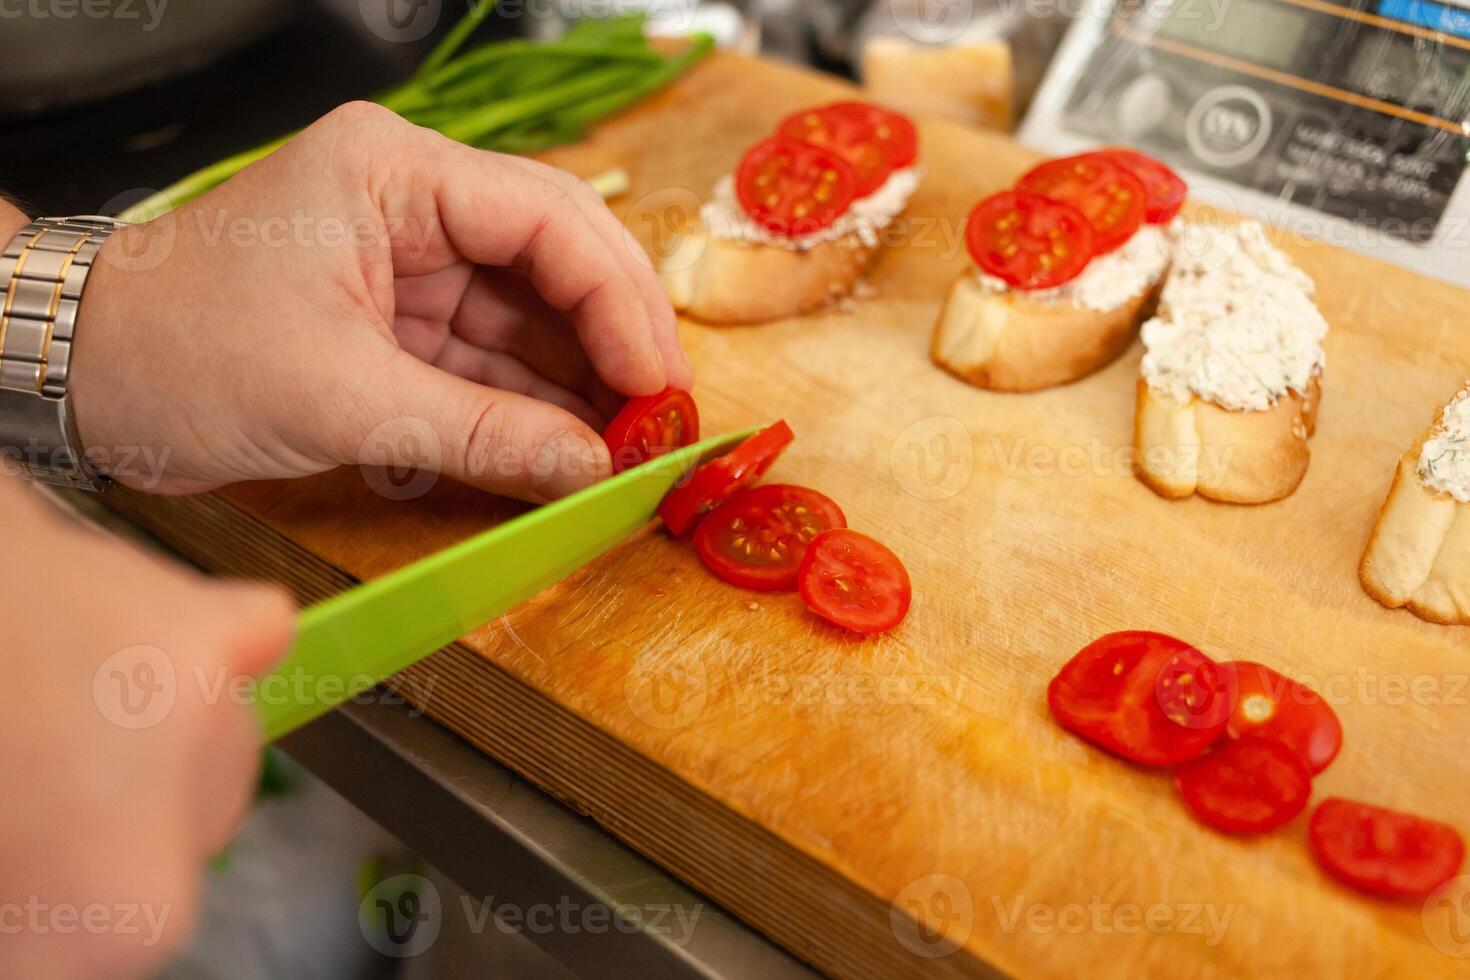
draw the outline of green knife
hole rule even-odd
[[[655,459],[572,496],[538,508],[394,572],[305,609],[299,616],[294,644],[279,666],[256,682],[254,693],[266,741],[273,741],[506,612],[601,555],[650,521],[665,494],[699,464],[730,449],[757,431],[753,429],[712,438]]]

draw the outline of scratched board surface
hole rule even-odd
[[[1470,373],[1470,295],[1381,264],[1300,240],[1283,244],[1317,283],[1328,323],[1325,399],[1306,482],[1288,501],[1255,508],[1160,500],[1130,475],[1129,457],[1139,346],[1097,375],[1065,388],[1022,396],[979,392],[935,370],[926,349],[948,283],[967,266],[958,231],[971,203],[1010,182],[1032,156],[1010,141],[940,122],[921,125],[927,178],[910,206],[905,245],[882,256],[866,297],[837,311],[749,329],[680,328],[700,376],[696,394],[709,432],[786,417],[799,437],[769,477],[819,488],[842,504],[852,525],[888,543],[907,561],[916,593],[909,619],[890,636],[858,642],[812,620],[794,596],[753,596],[706,575],[689,549],[653,529],[415,671],[430,712],[606,825],[823,969],[850,976],[1009,974],[1040,977],[1435,976],[1468,972],[1470,918],[1450,907],[1370,902],[1328,881],[1308,855],[1304,818],[1259,840],[1236,840],[1199,827],[1184,811],[1165,776],[1127,766],[1059,730],[1045,710],[1045,682],[1081,646],[1105,631],[1142,627],[1178,634],[1215,656],[1257,659],[1316,685],[1334,704],[1346,731],[1344,750],[1314,789],[1416,811],[1470,828],[1470,629],[1437,627],[1374,604],[1357,585],[1356,566],[1399,455]],[[788,110],[849,94],[839,82],[783,66],[720,56],[653,101],[549,159],[586,177],[620,165],[634,185],[614,206],[651,251],[667,248],[667,227]],[[510,512],[506,505],[443,482],[415,499],[392,500],[351,470],[304,482],[236,487],[222,499],[324,564],[367,579],[455,541]]]

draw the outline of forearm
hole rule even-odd
[[[4,247],[19,229],[25,225],[29,219],[23,212],[16,207],[0,191],[0,243],[0,249]]]

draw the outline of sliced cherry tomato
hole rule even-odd
[[[830,226],[849,209],[858,194],[859,177],[853,166],[834,151],[813,144],[784,139],[769,139],[759,143],[746,154],[736,170],[736,193],[741,205],[754,221],[777,234],[794,237],[810,234]]]
[[[905,618],[911,603],[911,585],[906,569],[897,555],[876,540],[852,530],[839,528],[822,532],[809,546],[798,572],[798,587],[804,603],[817,615],[836,625],[858,633],[869,634],[891,630]]]
[[[850,116],[864,120],[875,129],[878,140],[888,149],[894,169],[910,167],[918,160],[918,136],[915,126],[906,116],[870,103],[853,101],[837,103],[826,107],[824,111],[837,116]]]
[[[1305,809],[1311,793],[1311,775],[1297,753],[1278,741],[1249,736],[1238,740],[1226,742],[1215,750],[1178,768],[1175,773],[1175,783],[1186,804],[1196,817],[1209,826],[1231,833],[1263,833],[1287,824]]]
[[[1342,743],[1342,728],[1333,709],[1312,689],[1261,664],[1250,662],[1228,662],[1221,665],[1222,678],[1233,694],[1234,708],[1226,724],[1226,736],[1232,739],[1257,736],[1278,741],[1295,751],[1313,775],[1323,771],[1337,755]]]
[[[1450,825],[1409,814],[1339,798],[1328,798],[1319,805],[1310,819],[1309,836],[1315,857],[1329,873],[1350,886],[1374,895],[1396,898],[1422,898],[1459,873],[1466,849],[1459,833]]]
[[[757,481],[795,437],[786,421],[779,421],[748,439],[735,449],[699,467],[684,484],[670,491],[659,505],[658,514],[675,535],[683,535],[702,517],[746,486]]]
[[[822,147],[840,156],[852,166],[857,176],[856,197],[866,197],[884,184],[895,168],[891,147],[881,139],[877,127],[865,115],[834,112],[827,108],[816,108],[795,113],[782,122],[776,134],[780,139],[803,142]]]
[[[1079,276],[1092,257],[1094,233],[1085,215],[1069,205],[1023,191],[1004,191],[981,201],[970,214],[967,227],[967,244],[971,255],[981,269],[1019,289],[1044,289],[1058,286]]]
[[[816,491],[793,485],[772,484],[745,489],[712,511],[697,527],[692,541],[703,564],[718,577],[734,585],[758,591],[790,590],[796,588],[797,572],[811,542],[825,530],[846,527],[845,516],[836,503]]]
[[[1145,189],[1145,221],[1151,224],[1166,224],[1175,217],[1183,205],[1188,188],[1186,183],[1168,166],[1152,157],[1132,149],[1120,147],[1110,147],[1097,152],[1112,159],[1139,179]]]
[[[1048,704],[1062,727],[1124,758],[1147,766],[1176,765],[1200,756],[1219,738],[1229,711],[1228,697],[1220,685],[1218,666],[1202,652],[1172,637],[1142,630],[1107,634],[1085,647],[1061,668],[1048,687]]]
[[[1106,254],[1126,243],[1143,224],[1146,211],[1146,193],[1141,181],[1117,162],[1100,154],[1085,154],[1044,162],[1026,173],[1015,187],[1069,204],[1081,211],[1091,224],[1094,232],[1093,249],[1096,255]]]
[[[673,450],[697,442],[699,434],[699,421],[697,407],[688,392],[669,388],[656,395],[630,399],[608,425],[603,436],[611,455],[614,472],[622,472]]]

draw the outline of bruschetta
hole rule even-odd
[[[1181,498],[1196,494],[1217,501],[1242,504],[1266,503],[1291,495],[1302,482],[1310,461],[1308,440],[1315,431],[1325,360],[1322,343],[1329,328],[1313,302],[1314,283],[1270,242],[1260,224],[1190,224],[1175,222],[1173,262],[1163,288],[1157,315],[1141,328],[1145,351],[1136,395],[1135,454],[1137,476],[1162,497]]]
[[[971,212],[965,233],[974,264],[953,283],[933,335],[931,355],[936,364],[975,386],[999,391],[1024,392],[1070,383],[1112,362],[1128,347],[1141,322],[1152,312],[1170,255],[1166,225],[1183,202],[1184,184],[1163,165],[1130,151],[1106,150],[1045,162],[1023,176],[1014,189],[986,198]]]
[[[1380,603],[1391,608],[1405,607],[1421,618],[1435,623],[1470,625],[1470,384],[1442,409],[1436,421],[1400,459],[1390,489],[1360,565],[1360,580],[1365,590]]]
[[[753,324],[805,314],[848,296],[878,255],[886,229],[902,214],[921,179],[916,130],[905,117],[866,103],[849,102],[800,111],[781,123],[776,135],[751,147],[734,172],[718,180],[709,199],[678,233],[677,244],[661,260],[657,270],[675,308],[691,318],[714,325]]]

